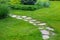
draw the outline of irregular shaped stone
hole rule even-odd
[[[27,16],[20,16],[23,18],[27,18]]]
[[[29,21],[27,19],[23,19],[25,21]]]
[[[30,17],[25,18],[29,20],[30,19],[31,20],[33,18]]]
[[[20,16],[15,17],[18,19],[22,19],[22,17]]]
[[[38,21],[34,22],[37,24],[40,24],[40,22]]]
[[[29,23],[33,23],[35,22],[29,21]]]
[[[41,23],[37,25],[43,26],[47,24],[45,23]]]
[[[54,29],[49,27],[46,27],[46,29],[53,31],[54,31]]]
[[[50,38],[49,35],[44,35],[42,36],[44,40],[48,40]]]
[[[29,21],[33,21],[33,22],[37,20],[32,19]]]
[[[17,15],[13,15],[10,17],[17,17]]]
[[[45,30],[40,30],[43,35],[49,35],[50,34],[49,31]]]

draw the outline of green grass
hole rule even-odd
[[[22,20],[18,20],[10,17],[7,18],[2,20],[0,20],[0,40],[42,40],[41,34],[37,28],[38,27],[36,27],[31,24],[29,24],[29,23]],[[40,20],[47,23],[48,25],[54,28],[56,33],[57,33],[57,37],[49,39],[52,40],[59,40],[60,38],[60,2],[56,1],[58,2],[51,2],[51,6],[48,8],[44,8],[34,11],[30,11],[16,10],[11,10],[10,12],[11,14],[22,15],[31,16],[31,17],[40,21]]]
[[[45,8],[34,11],[28,11],[16,10],[12,10],[11,13],[19,15],[23,15],[30,16],[33,18],[38,19],[36,20],[41,20],[47,23],[53,27],[57,30],[59,31],[57,32],[60,32],[59,25],[60,27],[59,23],[60,25],[60,4],[59,6],[60,2],[51,2],[51,6],[49,8]]]
[[[60,2],[59,1],[55,2],[57,1],[53,2],[51,2],[51,6],[48,8],[44,8],[34,11],[28,11],[16,10],[12,10],[11,13],[19,15],[22,15],[31,16],[31,17],[40,21],[41,19],[44,23],[45,22],[50,26],[54,28],[57,33],[58,36],[56,37],[58,38],[53,40],[58,40],[60,39]],[[54,39],[50,39],[52,40]]]
[[[34,26],[30,24],[29,23],[22,20],[19,20],[8,17],[8,18],[1,20],[0,21],[0,40],[36,40],[37,38],[37,40],[41,39],[42,40],[41,35],[39,34],[41,34],[37,28],[37,27]]]

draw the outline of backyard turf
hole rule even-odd
[[[29,23],[22,20],[18,20],[10,17],[7,18],[2,20],[0,20],[0,40],[42,40],[41,34],[37,28],[38,27],[31,25],[33,24],[29,24]],[[52,40],[60,40],[60,2],[56,1],[58,2],[54,1],[56,2],[51,2],[51,4],[49,8],[42,8],[38,10],[33,11],[29,11],[17,10],[11,10],[10,12],[11,14],[22,15],[29,16],[35,19],[40,21],[41,20],[43,22],[45,22],[50,26],[54,28],[56,33],[57,37],[49,39]]]

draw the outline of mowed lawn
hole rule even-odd
[[[22,20],[18,20],[10,17],[7,18],[2,20],[0,20],[0,40],[40,40],[41,39],[42,40],[41,34],[37,28],[38,27],[36,27],[31,24],[29,24],[29,23]]]
[[[29,16],[40,21],[40,20],[47,23],[48,25],[54,28],[57,33],[58,37],[57,35],[58,38],[57,39],[59,40],[60,36],[60,1],[53,1],[55,2],[52,1],[49,8],[42,8],[38,10],[34,11],[28,11],[16,10],[11,11],[12,14],[23,15]]]
[[[42,40],[42,36],[38,29],[37,28],[37,27],[31,24],[29,24],[29,23],[22,20],[18,20],[14,18],[8,17],[8,18],[1,20],[0,21],[0,40]],[[49,39],[52,40],[60,40],[60,2],[56,1],[58,2],[51,2],[51,4],[49,8],[42,8],[38,10],[33,11],[29,11],[17,10],[11,10],[10,13],[13,14],[20,15],[24,15],[29,16],[35,19],[40,21],[40,20],[47,23],[48,25],[54,28],[56,33],[57,37]]]
[[[38,10],[34,11],[28,11],[16,10],[12,10],[11,13],[13,14],[20,15],[24,15],[29,16],[35,19],[40,20],[44,22],[45,22],[52,27],[58,32],[60,32],[60,27],[59,29],[60,25],[60,2],[56,1],[58,2],[54,1],[56,2],[51,2],[50,7],[48,8],[42,8]]]

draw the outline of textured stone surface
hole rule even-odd
[[[17,16],[16,18],[18,19],[22,19],[21,16]]]
[[[42,36],[44,40],[48,40],[50,38],[49,35],[44,35]]]
[[[45,23],[39,23],[41,24],[37,24],[43,26],[47,24]]]
[[[28,21],[29,20],[23,19],[24,21]]]
[[[33,23],[35,22],[29,21],[29,23]]]
[[[54,31],[54,29],[49,27],[46,27],[46,29],[53,31]]]
[[[31,19],[29,20],[33,19],[30,17],[25,18],[28,20]]]
[[[41,33],[44,35],[49,35],[49,31],[45,30],[41,30]]]
[[[38,21],[34,22],[37,24],[40,24],[40,22]]]
[[[11,17],[16,17],[16,15],[11,15]]]
[[[23,18],[27,18],[27,16],[20,16]]]
[[[31,19],[33,20],[29,20],[35,22],[37,20]]]

